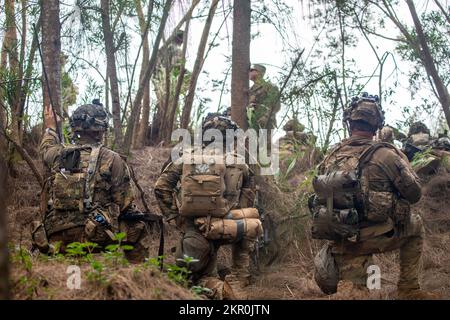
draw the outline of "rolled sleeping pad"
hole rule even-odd
[[[234,220],[245,219],[259,219],[259,213],[257,209],[255,208],[241,208],[243,209],[238,209],[230,210],[227,214],[223,219],[230,219]]]
[[[210,225],[208,229],[208,217],[202,217],[195,219],[195,223],[206,238],[212,240],[234,240],[232,241],[240,240],[245,237],[250,238],[256,238],[263,234],[263,230],[262,224],[259,219],[251,218],[233,220],[229,219],[211,218]]]

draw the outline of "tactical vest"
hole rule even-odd
[[[326,157],[322,164],[325,169],[324,174],[314,177],[313,186],[315,193],[315,197],[309,205],[313,215],[312,237],[318,239],[339,240],[353,238],[360,238],[361,226],[368,223],[385,224],[387,229],[382,231],[386,232],[392,229],[390,221],[394,209],[395,197],[391,185],[377,185],[375,189],[369,182],[365,168],[373,155],[379,148],[387,147],[396,150],[393,146],[387,143],[377,142],[356,144],[344,152],[341,148],[349,144],[341,144]]]
[[[102,145],[69,146],[63,149],[60,154],[59,162],[56,163],[52,171],[49,199],[48,203],[50,211],[46,218],[45,225],[49,235],[55,232],[78,226],[83,226],[93,206],[94,201],[93,196],[95,185],[95,174],[98,168],[99,157]]]
[[[244,164],[237,164],[235,162],[237,155],[232,154],[216,155],[196,155],[192,153],[187,157],[190,157],[190,161],[184,161],[182,170],[181,187],[181,203],[179,211],[182,216],[191,217],[204,217],[208,216],[220,218],[224,217],[230,210],[238,206],[245,172],[249,168]],[[232,158],[231,164],[226,163],[227,156]]]

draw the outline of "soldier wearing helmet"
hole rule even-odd
[[[314,238],[330,240],[315,257],[315,280],[324,293],[330,294],[349,286],[356,290],[366,290],[368,267],[373,264],[372,257],[374,253],[380,253],[400,249],[400,275],[398,283],[398,299],[424,299],[437,297],[432,293],[421,291],[419,283],[419,270],[423,247],[424,229],[420,216],[410,212],[410,205],[417,202],[421,197],[421,186],[417,177],[404,154],[391,144],[374,141],[375,132],[383,127],[384,116],[377,97],[364,94],[353,99],[350,106],[344,113],[344,119],[350,131],[350,138],[343,140],[334,147],[319,166],[319,174],[313,182],[316,195],[310,202],[313,215],[313,225],[312,232]],[[344,176],[355,180],[354,189],[343,189],[347,186],[337,184],[330,189],[323,187],[336,176]],[[355,176],[347,175],[353,171]],[[325,190],[334,190],[331,194]],[[327,219],[333,216],[338,219]]]
[[[266,69],[262,64],[253,64],[250,69],[249,74],[249,78],[253,83],[252,87],[250,88],[249,95],[248,117],[249,127],[256,130],[261,129],[272,129],[276,127],[276,115],[281,107],[280,103],[279,90],[276,86],[269,81],[265,80],[264,77]]]
[[[126,232],[125,242],[133,246],[133,250],[127,252],[126,257],[133,262],[142,262],[148,254],[146,239],[146,224],[141,221],[128,221],[125,216],[134,210],[132,206],[133,196],[129,170],[127,165],[120,155],[102,145],[102,138],[108,127],[108,114],[98,100],[94,100],[92,104],[82,105],[75,110],[70,118],[70,126],[72,130],[72,144],[64,144],[59,138],[55,131],[57,123],[52,114],[51,107],[47,107],[45,111],[45,124],[47,128],[42,139],[40,147],[40,152],[45,166],[48,171],[48,180],[42,193],[41,206],[42,219],[33,223],[32,230],[33,245],[43,252],[51,252],[56,243],[60,242],[60,251],[64,252],[67,245],[73,242],[93,242],[102,247],[115,242],[115,234],[119,232]]]
[[[243,299],[247,296],[244,288],[249,284],[250,276],[249,266],[251,253],[254,249],[257,237],[262,233],[262,227],[257,210],[253,208],[255,194],[252,175],[247,165],[241,161],[228,161],[239,156],[233,152],[233,146],[226,147],[226,131],[239,128],[234,122],[220,114],[209,114],[204,121],[202,128],[204,135],[221,133],[222,141],[216,135],[212,141],[222,142],[217,146],[223,146],[219,153],[212,147],[211,142],[203,144],[202,154],[193,151],[184,151],[182,163],[168,161],[156,183],[155,194],[162,212],[168,221],[175,221],[177,226],[182,230],[182,237],[176,251],[177,264],[188,268],[191,272],[191,282],[210,289],[208,297],[214,299]],[[232,260],[231,273],[222,281],[218,278],[217,267],[217,252],[221,245],[232,245]],[[195,258],[190,264],[185,261],[188,257]]]

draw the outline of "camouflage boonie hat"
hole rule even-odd
[[[409,129],[408,136],[419,133],[423,133],[430,134],[430,130],[427,127],[423,122],[417,121],[419,122],[416,122],[412,123]]]
[[[259,64],[253,64],[252,66],[251,64],[250,71],[254,70],[258,71],[261,75],[264,75],[266,71],[266,69],[263,65]]]
[[[305,126],[300,123],[297,119],[291,119],[283,126],[283,130],[286,131],[292,131],[299,132],[303,132],[305,128]]]
[[[73,131],[107,131],[109,118],[108,114],[104,108],[97,99],[93,101],[93,104],[89,104],[83,105],[77,108],[73,113],[69,120],[71,127]]]
[[[360,97],[355,97],[353,98],[349,108],[347,108],[344,112],[343,120],[346,122],[353,121],[363,121],[367,123],[371,126],[376,129],[381,129],[384,124],[384,112],[381,107],[378,96],[369,96],[366,92]]]

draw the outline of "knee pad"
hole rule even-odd
[[[181,267],[185,267],[189,269],[192,273],[196,273],[200,272],[206,268],[210,260],[211,255],[212,251],[211,245],[209,241],[199,233],[195,232],[186,232],[181,240],[180,245],[177,249],[176,256],[177,261],[176,264]],[[188,256],[195,260],[189,263],[185,261]]]
[[[337,265],[335,260],[331,252],[329,245],[325,245],[318,253],[314,259],[315,270],[314,275],[315,280],[320,289],[326,294],[332,294],[337,292],[337,285],[339,281],[339,273]]]

